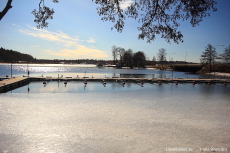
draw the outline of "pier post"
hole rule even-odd
[[[12,62],[11,64],[11,79],[12,77]]]

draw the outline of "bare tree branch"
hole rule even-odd
[[[114,23],[114,25],[111,29],[115,28],[118,32],[122,32],[123,30],[126,18],[131,18],[138,19],[139,23],[141,23],[141,26],[136,28],[141,32],[138,36],[139,39],[146,39],[148,43],[152,42],[156,39],[156,35],[160,35],[162,39],[163,38],[169,43],[172,41],[176,43],[183,42],[183,37],[182,33],[178,29],[179,25],[180,27],[179,21],[190,20],[190,24],[194,27],[198,25],[202,22],[203,18],[210,15],[209,11],[215,11],[217,10],[215,6],[218,3],[214,0],[132,0],[132,3],[128,7],[124,9],[122,5],[126,0],[91,0],[94,2],[99,5],[100,5],[97,9],[99,15],[103,21],[110,21]],[[44,28],[49,26],[47,20],[53,19],[54,10],[49,8],[50,7],[45,6],[45,0],[40,0],[38,10],[34,9],[32,13],[35,17],[34,22],[37,23],[37,28]],[[8,0],[7,4],[3,11],[0,14],[0,21],[2,18],[12,6],[11,5],[12,0]],[[58,3],[59,0],[53,0],[54,3]]]
[[[34,22],[37,23],[37,28],[41,29],[40,28],[48,27],[48,23],[47,20],[49,19],[53,19],[54,10],[49,8],[50,7],[45,6],[44,1],[46,0],[40,0],[39,6],[39,10],[37,11],[35,8],[32,12],[32,13],[35,17],[35,18]],[[58,0],[53,0],[54,3],[58,3]]]
[[[214,0],[133,0],[133,2],[126,10],[122,10],[120,4],[126,0],[113,0],[109,1],[105,0],[91,0],[96,2],[95,3],[101,5],[98,8],[98,14],[101,16],[103,21],[108,21],[117,22],[114,26],[118,32],[122,32],[124,25],[124,20],[126,19],[126,15],[129,18],[139,19],[139,21],[142,25],[137,29],[141,32],[138,36],[139,39],[147,39],[147,42],[152,42],[156,37],[156,35],[160,35],[162,39],[163,37],[169,44],[172,40],[176,43],[183,42],[183,36],[181,32],[176,29],[180,26],[179,21],[190,20],[190,24],[194,27],[198,25],[202,21],[204,17],[209,16],[209,11],[216,11],[215,6],[217,2]]]
[[[11,4],[12,2],[12,0],[8,0],[8,1],[5,7],[1,13],[0,11],[0,20],[3,18],[8,11],[8,10],[12,8]]]

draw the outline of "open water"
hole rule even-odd
[[[84,86],[83,82],[70,81],[66,86],[62,81],[51,81],[45,86],[40,82],[34,82],[9,92],[0,94],[0,153],[101,153],[126,153],[179,152],[230,152],[230,86],[224,86],[221,84],[210,85],[202,84],[197,84],[194,86],[190,84],[161,84],[163,85],[145,83],[143,87],[134,83],[126,83],[124,87],[117,82],[113,83],[109,82],[104,86],[98,82],[88,82],[87,86]],[[77,65],[28,65],[13,65],[12,69],[13,76],[20,76],[27,75],[28,69],[30,72],[30,76],[54,76],[61,75],[71,77],[79,76],[98,77],[123,77],[145,77],[149,78],[156,77],[187,77],[192,78],[203,77],[210,77],[179,72],[163,71],[151,69],[138,69],[134,70],[126,69],[98,68],[94,66]],[[0,76],[11,75],[11,65],[0,65]]]

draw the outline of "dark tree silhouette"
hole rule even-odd
[[[145,67],[146,56],[145,56],[144,52],[140,51],[139,51],[135,53],[134,52],[133,59],[133,63],[135,67]]]
[[[163,68],[163,64],[165,60],[166,62],[166,58],[167,52],[166,54],[166,49],[162,48],[160,49],[159,50],[159,51],[157,55],[158,60],[161,64],[162,68]]]
[[[117,62],[117,57],[118,55],[117,48],[114,44],[114,46],[112,46],[112,53],[114,64],[118,63]]]
[[[133,68],[133,51],[130,49],[129,49],[126,51],[125,52],[123,56],[123,62],[125,67],[128,67]]]
[[[120,56],[120,64],[122,67],[123,63],[123,56],[125,52],[125,49],[121,47],[119,47],[113,46],[112,48],[112,52],[114,59],[114,64],[116,62],[117,58],[117,56]]]
[[[12,0],[8,0],[6,5],[2,12],[0,12],[0,21],[2,19],[9,10],[10,9],[13,7],[11,6]]]
[[[27,54],[19,53],[21,52],[11,50],[5,49],[1,47],[0,50],[0,62],[17,62],[21,61],[30,62],[34,62],[34,58],[31,55]]]
[[[181,32],[176,29],[180,26],[179,21],[190,20],[191,25],[194,27],[198,25],[202,21],[205,16],[210,16],[210,11],[215,11],[217,10],[215,6],[218,3],[214,0],[134,0],[132,4],[126,9],[122,9],[122,5],[126,0],[91,0],[100,6],[97,8],[99,16],[102,16],[102,21],[110,21],[115,23],[114,27],[118,32],[122,32],[125,22],[124,22],[126,18],[132,18],[137,19],[142,25],[139,27],[137,27],[140,32],[138,36],[139,39],[146,39],[148,43],[155,40],[157,34],[164,38],[169,44],[172,40],[176,43],[183,42],[183,36]],[[36,9],[31,12],[35,17],[34,22],[38,24],[37,27],[42,28],[49,26],[47,20],[53,18],[54,10],[44,5],[45,0],[40,0],[38,12]],[[12,6],[11,5],[12,0],[8,0],[7,4],[3,11],[0,14],[1,19],[7,12]],[[54,4],[58,2],[58,0],[53,0]]]
[[[230,64],[230,45],[226,48],[225,49],[223,54],[220,54],[220,58],[221,58],[224,64]]]
[[[103,21],[111,21],[115,23],[114,27],[118,32],[122,32],[124,25],[124,20],[127,18],[132,18],[137,19],[142,25],[137,29],[141,32],[138,37],[140,39],[147,39],[147,43],[153,41],[156,37],[156,35],[161,35],[161,37],[165,39],[169,44],[172,39],[176,43],[183,42],[183,36],[181,32],[176,29],[180,25],[178,21],[183,20],[190,20],[191,25],[194,27],[198,25],[202,21],[204,17],[209,16],[209,11],[216,11],[217,9],[215,8],[216,2],[213,0],[136,0],[125,10],[121,9],[122,3],[126,0],[115,0],[111,1],[103,0],[91,0],[96,2],[95,3],[101,5],[96,9],[98,9],[98,13]]]
[[[35,17],[35,18],[34,22],[37,23],[37,28],[41,28],[48,27],[48,23],[47,20],[49,19],[53,19],[54,10],[49,8],[50,7],[45,6],[44,1],[46,0],[40,0],[39,6],[39,10],[37,11],[35,8],[32,12],[32,13]],[[58,3],[58,0],[53,0],[54,3]]]
[[[207,47],[206,47],[204,52],[202,52],[203,54],[201,56],[200,60],[202,64],[206,64],[209,65],[209,72],[213,72],[212,71],[211,65],[215,63],[216,59],[217,59],[219,58],[217,53],[214,47],[210,44],[208,44]]]

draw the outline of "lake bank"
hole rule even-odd
[[[212,72],[210,73],[204,73],[207,75],[215,76],[226,77],[230,77],[230,73],[224,73],[216,72]]]

